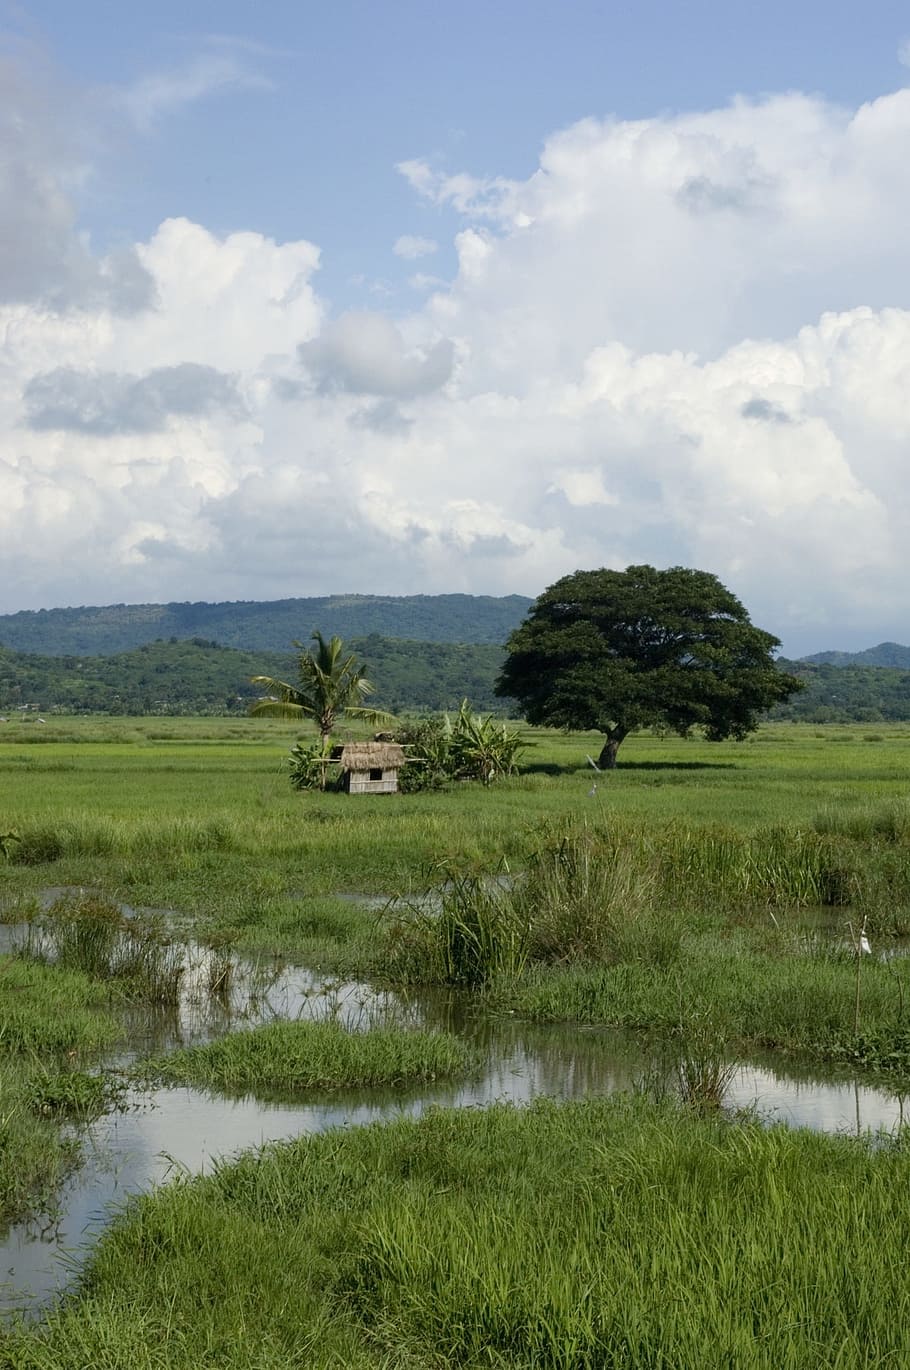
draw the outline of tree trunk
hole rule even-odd
[[[617,726],[607,731],[605,741],[598,760],[599,767],[603,770],[613,770],[616,766],[616,758],[619,747],[626,736],[628,730]]]

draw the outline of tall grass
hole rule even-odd
[[[910,1155],[903,1139],[850,1140],[695,1115],[689,1110],[622,1098],[453,1112],[309,1138],[241,1157],[207,1178],[170,1185],[135,1203],[100,1243],[75,1295],[37,1327],[8,1334],[6,1355],[16,1367],[165,1366],[178,1370],[212,1363],[231,1370],[313,1367],[498,1366],[563,1370],[601,1367],[766,1370],[827,1370],[831,1367],[904,1365],[910,1358],[905,1254],[910,1240],[910,1209],[898,1200],[910,1181]]]
[[[62,969],[79,971],[92,979],[112,986],[129,998],[157,1004],[177,1004],[186,966],[184,949],[172,941],[159,920],[126,917],[116,903],[98,895],[81,893],[63,896],[54,901],[43,918],[30,924],[19,954],[51,962]]]
[[[0,1220],[0,1224],[51,1208],[60,1185],[80,1155],[78,1141],[55,1125],[63,1119],[84,1120],[107,1106],[110,1096],[106,1085],[85,1069],[99,1048],[112,1044],[119,1034],[118,1024],[104,1008],[105,995],[83,975],[24,962],[14,957],[0,957]]]
[[[905,798],[900,798],[884,804],[867,805],[860,808],[824,808],[814,818],[814,828],[821,833],[845,836],[857,841],[879,841],[904,846],[910,846],[910,802]]]
[[[390,910],[391,967],[401,976],[477,987],[503,977],[517,978],[532,965],[632,961],[668,967],[678,958],[684,932],[742,924],[780,926],[779,919],[816,906],[865,919],[878,936],[910,926],[910,865],[901,852],[830,835],[775,826],[748,833],[717,827],[694,829],[679,823],[646,826],[617,821],[544,828],[518,866],[518,873],[504,881],[499,870],[466,872],[448,863],[436,872],[436,882],[420,899],[395,903]]]
[[[322,1022],[278,1022],[247,1031],[231,1033],[212,1043],[151,1058],[135,1068],[140,1078],[195,1085],[230,1093],[250,1093],[263,1097],[286,1097],[303,1091],[403,1085],[466,1075],[476,1061],[466,1044],[447,1033],[381,1028],[353,1033],[334,1021]]]

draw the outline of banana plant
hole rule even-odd
[[[450,736],[449,748],[453,772],[457,778],[479,779],[488,784],[499,776],[514,774],[517,769],[517,759],[525,747],[518,732],[510,729],[491,715],[484,717],[473,712],[465,698],[453,723],[447,719]]]

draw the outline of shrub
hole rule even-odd
[[[327,784],[328,762],[335,743],[333,738],[327,738],[315,740],[308,744],[298,741],[290,750],[287,763],[289,768],[291,785],[296,791],[325,789]]]

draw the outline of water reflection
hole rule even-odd
[[[665,1086],[671,1075],[665,1056],[630,1034],[613,1030],[537,1025],[483,1015],[471,998],[446,992],[406,998],[351,981],[324,982],[311,972],[270,958],[238,967],[220,997],[205,992],[211,969],[207,948],[189,946],[187,972],[179,1004],[165,1011],[135,1011],[126,1019],[127,1043],[110,1063],[126,1063],[141,1054],[210,1040],[230,1029],[280,1019],[335,1018],[356,1029],[389,1020],[456,1031],[476,1046],[485,1064],[476,1079],[463,1083],[439,1083],[407,1093],[393,1090],[315,1095],[289,1102],[225,1098],[186,1088],[129,1093],[125,1112],[101,1118],[85,1134],[86,1162],[65,1188],[54,1224],[16,1226],[0,1245],[0,1309],[36,1308],[71,1280],[86,1249],[127,1197],[166,1180],[177,1169],[204,1171],[218,1158],[275,1140],[419,1113],[432,1106],[470,1107],[507,1099],[521,1104],[541,1095],[566,1099],[625,1091],[645,1079]],[[727,1104],[794,1125],[835,1132],[893,1129],[903,1121],[904,1100],[852,1082],[837,1083],[797,1064],[757,1060],[739,1065],[727,1092]]]

